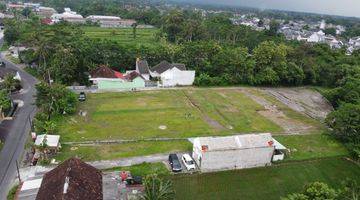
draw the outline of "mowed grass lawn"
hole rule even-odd
[[[121,44],[128,45],[156,45],[157,43],[155,40],[154,34],[157,32],[157,29],[142,29],[138,28],[136,32],[136,38],[133,37],[133,29],[131,28],[105,28],[99,27],[85,26],[81,28],[85,33],[86,36],[93,39],[106,39],[118,42]]]
[[[81,104],[79,110],[86,111],[87,115],[84,117],[77,115],[70,116],[59,120],[59,125],[58,129],[63,141],[105,140],[112,139],[136,139],[165,137],[172,138],[185,138],[198,136],[221,135],[228,135],[237,133],[252,132],[274,132],[283,130],[279,126],[257,113],[256,110],[262,107],[240,92],[229,90],[189,89],[191,90],[170,90],[138,92],[89,94],[86,102]],[[216,127],[204,118],[210,118],[222,125],[222,128]],[[164,130],[160,129],[160,125],[166,127]]]
[[[72,157],[76,157],[80,158],[84,161],[108,160],[112,160],[130,157],[143,156],[154,154],[177,152],[192,151],[192,144],[185,140],[183,141],[147,141],[135,142],[119,144],[113,144],[89,146],[63,145],[61,150],[55,157],[56,160],[63,161],[67,159]]]
[[[241,170],[181,176],[176,176],[170,177],[173,181],[176,192],[176,199],[182,200],[199,199],[215,200],[222,199],[269,200],[279,200],[281,196],[286,196],[287,194],[301,191],[304,184],[316,181],[324,182],[335,188],[341,187],[341,182],[349,178],[360,181],[360,170],[359,166],[342,158],[329,158],[325,159],[290,163],[268,167],[247,169]]]

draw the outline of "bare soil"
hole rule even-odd
[[[309,130],[315,128],[313,127],[305,124],[299,121],[290,118],[285,115],[282,111],[277,108],[277,106],[268,101],[264,98],[260,96],[257,96],[253,94],[247,89],[243,88],[245,89],[240,89],[240,91],[253,100],[264,107],[264,109],[262,110],[257,111],[259,114],[265,117],[283,128],[285,133],[290,134],[297,134],[308,131]]]
[[[277,99],[295,111],[300,112],[310,117],[315,119],[324,120],[326,117],[333,109],[331,105],[321,94],[316,91],[310,89],[304,88],[264,88],[263,90]]]

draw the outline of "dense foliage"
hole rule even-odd
[[[145,200],[170,200],[174,199],[174,195],[175,193],[172,186],[172,182],[169,180],[164,180],[160,178],[156,175],[149,175],[145,178],[144,183],[145,191],[143,195],[142,195],[140,199]]]
[[[11,102],[7,91],[5,90],[0,90],[0,114],[1,116],[1,112],[7,111],[11,106]]]
[[[338,200],[342,200],[346,199],[353,200],[357,200],[360,196],[360,186],[356,181],[352,180],[347,180],[343,183],[343,186],[340,190],[336,190],[332,188],[326,184],[321,182],[316,182],[305,185],[303,190],[301,193],[297,193],[291,194],[284,198],[280,198],[283,200]]]

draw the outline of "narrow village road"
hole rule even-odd
[[[16,65],[8,61],[1,55],[1,59],[5,62],[7,67],[17,70],[21,76],[23,89],[22,92],[12,96],[14,99],[18,99],[24,102],[24,105],[16,111],[14,119],[10,121],[3,121],[0,125],[0,134],[5,136],[6,140],[3,148],[0,153],[0,200],[5,199],[8,191],[13,181],[16,176],[16,161],[21,162],[21,158],[23,154],[26,141],[29,135],[30,129],[30,122],[35,114],[36,110],[36,106],[34,104],[34,96],[36,91],[34,87],[38,80],[32,76],[21,69]],[[3,43],[2,37],[0,40],[0,47]]]

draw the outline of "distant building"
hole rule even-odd
[[[191,70],[186,70],[186,68],[184,64],[176,63],[172,63],[172,64],[166,61],[162,61],[162,62],[152,68],[151,69],[150,73],[152,78],[160,78],[161,82],[160,85],[164,87],[183,86],[185,86],[192,85],[194,81],[195,77],[195,71]]]
[[[66,21],[72,23],[85,23],[85,20],[82,15],[78,14],[70,9],[71,8],[65,8],[63,13],[59,14],[53,14],[51,17],[52,21],[55,23],[57,23],[61,21]]]
[[[87,20],[94,23],[100,23],[98,24],[102,27],[119,27],[121,24],[121,19],[120,17],[112,16],[105,16],[95,15],[91,15],[87,17],[86,16],[86,21]]]
[[[40,16],[46,18],[52,18],[50,17],[58,12],[53,8],[49,7],[43,7],[41,6],[35,9],[35,13]]]
[[[101,90],[129,90],[133,89],[144,88],[145,86],[145,80],[140,74],[135,71],[133,71],[125,75],[121,73],[111,69],[105,66],[101,66],[91,72],[89,80]]]
[[[274,155],[279,155],[283,154],[280,150],[276,152],[276,148],[274,140],[269,132],[262,134],[254,134],[219,137],[203,137],[195,138],[193,142],[193,157],[201,171],[211,171],[226,170],[247,168],[265,166],[271,164]],[[284,158],[280,156],[275,159],[280,160]],[[277,145],[282,149],[284,147]]]
[[[150,81],[150,72],[148,62],[145,60],[140,60],[139,57],[136,61],[136,72],[138,73],[148,81],[149,79]]]
[[[307,40],[307,42],[314,43],[324,42],[325,40],[325,34],[321,29],[320,31],[313,33]]]

